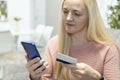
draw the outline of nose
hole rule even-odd
[[[72,13],[69,13],[67,16],[66,20],[68,21],[72,21],[73,19]]]

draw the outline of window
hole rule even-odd
[[[0,21],[7,21],[7,1],[5,0],[0,0]]]

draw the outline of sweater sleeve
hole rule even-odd
[[[103,73],[103,77],[104,75],[105,80],[120,80],[120,56],[118,51],[116,47],[115,46],[111,46],[108,51],[105,57],[104,66]]]
[[[43,75],[42,75],[40,80],[53,80],[53,73],[54,69],[53,68],[55,64],[56,59],[57,45],[57,39],[58,41],[57,37],[53,37],[48,43],[45,50],[44,57],[47,62],[48,62],[49,66],[49,68],[48,68],[46,73]]]

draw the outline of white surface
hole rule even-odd
[[[0,32],[0,51],[1,55],[3,53],[9,52],[13,50],[15,45],[14,40],[14,38],[10,32],[11,31],[4,31]]]
[[[0,65],[0,80],[4,79],[3,78],[3,65]]]

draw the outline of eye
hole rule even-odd
[[[65,14],[68,14],[70,12],[67,10],[63,10],[64,15]]]
[[[79,13],[74,13],[75,16],[81,16],[81,14]]]

